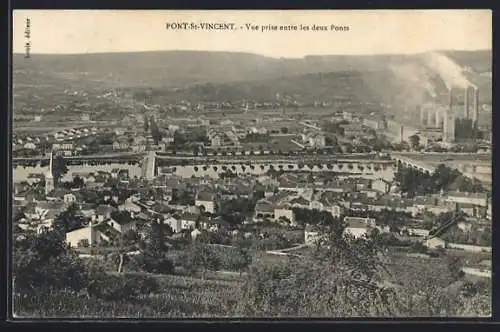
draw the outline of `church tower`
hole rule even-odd
[[[54,180],[52,172],[53,162],[53,151],[51,151],[50,154],[49,169],[45,176],[45,193],[46,195],[51,192],[54,188]]]

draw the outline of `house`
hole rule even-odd
[[[112,212],[109,221],[108,219],[108,224],[122,234],[123,234],[131,230],[136,230],[137,226],[136,220],[133,218],[134,214],[124,211],[119,212],[119,211]]]
[[[86,203],[82,203],[80,204],[79,205],[79,214],[82,216],[91,218],[95,213],[94,206],[91,204]]]
[[[317,245],[320,240],[321,240],[322,236],[321,232],[318,229],[311,225],[307,224],[305,228],[304,235],[304,240],[306,245],[311,246]]]
[[[138,205],[136,204],[132,201],[128,199],[124,202],[124,204],[119,205],[118,208],[119,211],[126,211],[130,213],[132,213],[139,214],[142,210],[142,208]]]
[[[456,191],[454,192],[448,192],[445,196],[446,201],[458,203],[463,204],[469,204],[486,207],[488,206],[488,195],[485,193],[476,193],[462,192]]]
[[[429,230],[420,228],[416,228],[412,227],[414,228],[408,228],[406,229],[408,233],[410,236],[427,237],[429,234]]]
[[[344,221],[347,225],[344,231],[344,234],[349,234],[357,238],[361,237],[365,235],[368,235],[371,230],[375,228],[375,219],[371,218],[346,217],[345,217]]]
[[[343,129],[345,138],[346,137],[362,137],[365,135],[366,131],[364,127],[362,125],[358,124],[346,124],[339,126]]]
[[[183,212],[182,214],[178,216],[178,220],[182,221],[181,222],[181,230],[186,230],[193,229],[196,227],[196,223],[198,219],[199,215],[187,212]]]
[[[201,207],[203,207],[204,211],[210,213],[215,213],[215,196],[212,192],[206,191],[202,191],[198,192],[195,198],[195,205]]]
[[[111,213],[115,211],[117,211],[117,209],[111,206],[107,205],[99,205],[95,210],[95,214],[92,219],[101,222],[105,220],[107,220],[111,218]]]
[[[172,229],[174,233],[178,233],[181,232],[182,228],[182,223],[180,219],[177,219],[171,216],[170,216],[166,218],[165,217],[164,223],[169,225]]]
[[[391,184],[383,179],[376,179],[372,181],[371,182],[371,189],[373,189],[377,191],[386,194],[384,193],[389,193],[391,186]]]
[[[324,148],[326,145],[326,140],[324,135],[320,133],[316,133],[312,134],[308,137],[309,145],[314,148]]]
[[[228,227],[230,224],[219,216],[219,217],[207,220],[202,221],[200,222],[200,226],[204,229],[214,232],[219,230],[225,227]]]
[[[63,200],[65,204],[70,205],[76,202],[76,196],[72,193],[68,193],[63,196]]]
[[[463,221],[459,221],[457,224],[458,229],[459,229],[465,232],[470,232],[472,229],[472,224],[471,222]]]
[[[79,229],[74,230],[70,232],[66,233],[66,242],[69,246],[73,247],[84,246],[92,246],[99,245],[103,240],[109,242],[109,237],[104,234],[90,222],[88,226],[83,227]]]
[[[147,142],[147,138],[143,136],[139,136],[135,138],[134,137],[134,141],[131,147],[133,152],[141,152],[146,150]]]
[[[114,168],[113,170],[112,168],[111,174],[111,178],[115,179],[118,178],[118,174],[120,170],[118,168]]]
[[[445,248],[446,246],[446,242],[440,238],[438,237],[434,237],[426,240],[425,239],[424,246],[430,249]]]
[[[25,213],[26,217],[37,220],[42,220],[56,216],[62,212],[66,209],[65,203],[59,202],[42,201],[35,204],[30,205],[26,208]]]
[[[311,202],[303,197],[301,196],[290,200],[290,202],[289,203],[294,207],[300,208],[307,209],[310,207]]]
[[[374,130],[381,130],[385,129],[385,122],[383,118],[378,116],[368,116],[364,118],[363,119],[363,125],[370,128]]]
[[[292,209],[288,206],[281,205],[276,207],[274,211],[274,219],[276,220],[285,219],[289,221],[292,225],[296,224],[295,215]]]
[[[476,217],[479,216],[479,210],[480,206],[468,203],[457,203],[457,209],[463,212],[467,215],[472,217]]]
[[[255,210],[255,217],[259,219],[266,218],[274,218],[275,205],[267,200],[263,199],[261,199],[256,203]]]
[[[127,137],[121,136],[123,137],[118,137],[113,143],[113,150],[118,151],[124,151],[128,150],[130,146],[129,140]]]
[[[32,142],[27,142],[24,146],[25,149],[34,150],[36,150],[36,145]]]
[[[339,217],[342,213],[343,209],[340,205],[332,203],[328,200],[328,197],[324,196],[319,200],[312,200],[309,205],[309,209],[314,209],[331,213],[333,217]]]
[[[130,178],[129,174],[129,170],[127,169],[120,169],[118,173],[117,178],[121,180],[125,180]]]

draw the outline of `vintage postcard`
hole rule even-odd
[[[14,318],[78,318],[99,319],[132,318],[191,319],[200,318],[320,318],[491,317],[492,141],[492,16],[489,10],[231,11],[16,10],[13,14],[12,197],[12,309]]]

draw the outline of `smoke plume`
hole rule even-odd
[[[464,75],[461,67],[456,63],[448,57],[438,53],[433,52],[426,54],[425,59],[428,67],[441,77],[441,78],[449,91],[453,88],[466,88],[470,86],[475,87]]]

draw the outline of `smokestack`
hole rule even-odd
[[[438,128],[441,126],[441,116],[442,116],[440,111],[438,108],[435,112],[435,127]]]
[[[473,105],[472,116],[472,125],[474,129],[477,125],[478,114],[479,100],[479,92],[476,86],[474,89]]]
[[[464,117],[465,119],[469,119],[469,103],[468,96],[469,92],[469,88],[468,86],[464,88]]]
[[[449,103],[448,109],[449,107],[449,111],[452,111],[453,103],[453,93],[452,88],[450,88],[449,93],[449,101],[448,105]]]
[[[427,125],[429,128],[432,124],[432,116],[433,114],[431,110],[428,110],[427,113]]]
[[[448,109],[444,112],[443,125],[443,141],[446,142],[451,142],[454,140],[455,132],[455,118],[453,114],[453,95],[452,90],[450,87],[449,96],[449,104]]]
[[[420,124],[423,125],[425,120],[425,112],[423,108],[421,106],[417,106],[417,110],[419,111],[420,117]]]

